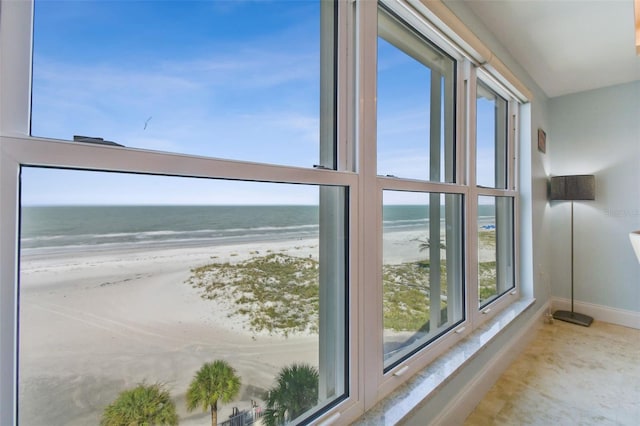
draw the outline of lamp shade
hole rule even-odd
[[[551,178],[550,197],[551,200],[595,200],[595,179],[594,175],[572,175],[568,176],[555,176]]]

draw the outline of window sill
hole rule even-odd
[[[513,303],[486,323],[479,327],[460,343],[451,348],[435,361],[368,411],[353,424],[358,425],[395,425],[409,414],[443,385],[447,383],[471,360],[518,317],[535,303],[535,299],[522,299]]]

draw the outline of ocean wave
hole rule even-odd
[[[300,232],[258,233],[249,234],[229,235],[211,237],[162,239],[150,240],[152,239],[132,241],[96,241],[59,245],[21,246],[21,251],[23,255],[39,255],[53,253],[85,252],[97,250],[112,251],[124,249],[157,248],[180,247],[209,246],[239,244],[258,242],[289,240],[297,240],[311,238],[318,238],[318,233],[313,231]]]
[[[430,219],[409,219],[407,220],[389,220],[383,221],[383,228],[400,228],[420,226],[428,225]]]
[[[111,233],[99,234],[95,233],[87,234],[65,235],[27,237],[21,238],[21,247],[27,249],[43,248],[54,249],[61,249],[65,248],[74,249],[81,247],[104,246],[122,244],[134,244],[190,243],[223,241],[233,239],[251,240],[277,236],[284,236],[307,235],[317,233],[319,229],[319,225],[300,225],[294,226],[273,227],[269,226],[245,228],[187,230],[176,231],[172,230],[160,230],[152,231]]]
[[[234,239],[259,239],[281,235],[286,236],[307,235],[319,232],[319,224],[303,224],[301,225],[273,226],[259,226],[242,228],[210,229],[176,230],[167,229],[133,232],[122,232],[90,233],[32,236],[21,238],[21,246],[26,249],[39,248],[62,248],[66,247],[70,249],[81,247],[101,245],[158,243],[167,242],[176,243],[201,242]],[[428,223],[428,219],[402,219],[383,221],[384,228],[401,228],[417,226]]]

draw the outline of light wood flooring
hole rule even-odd
[[[595,321],[589,328],[556,320],[552,323],[542,326],[533,341],[499,379],[465,421],[464,426],[511,425],[568,425],[640,425],[640,330]]]

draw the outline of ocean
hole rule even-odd
[[[214,245],[275,239],[296,239],[317,237],[319,229],[319,215],[317,206],[288,205],[249,206],[111,206],[23,206],[21,212],[21,248],[24,254],[41,251],[58,251],[109,248],[116,246],[136,247],[141,246],[192,245]],[[385,231],[417,229],[428,225],[428,207],[417,205],[387,205],[383,212]],[[480,216],[493,216],[493,206],[481,206]]]

